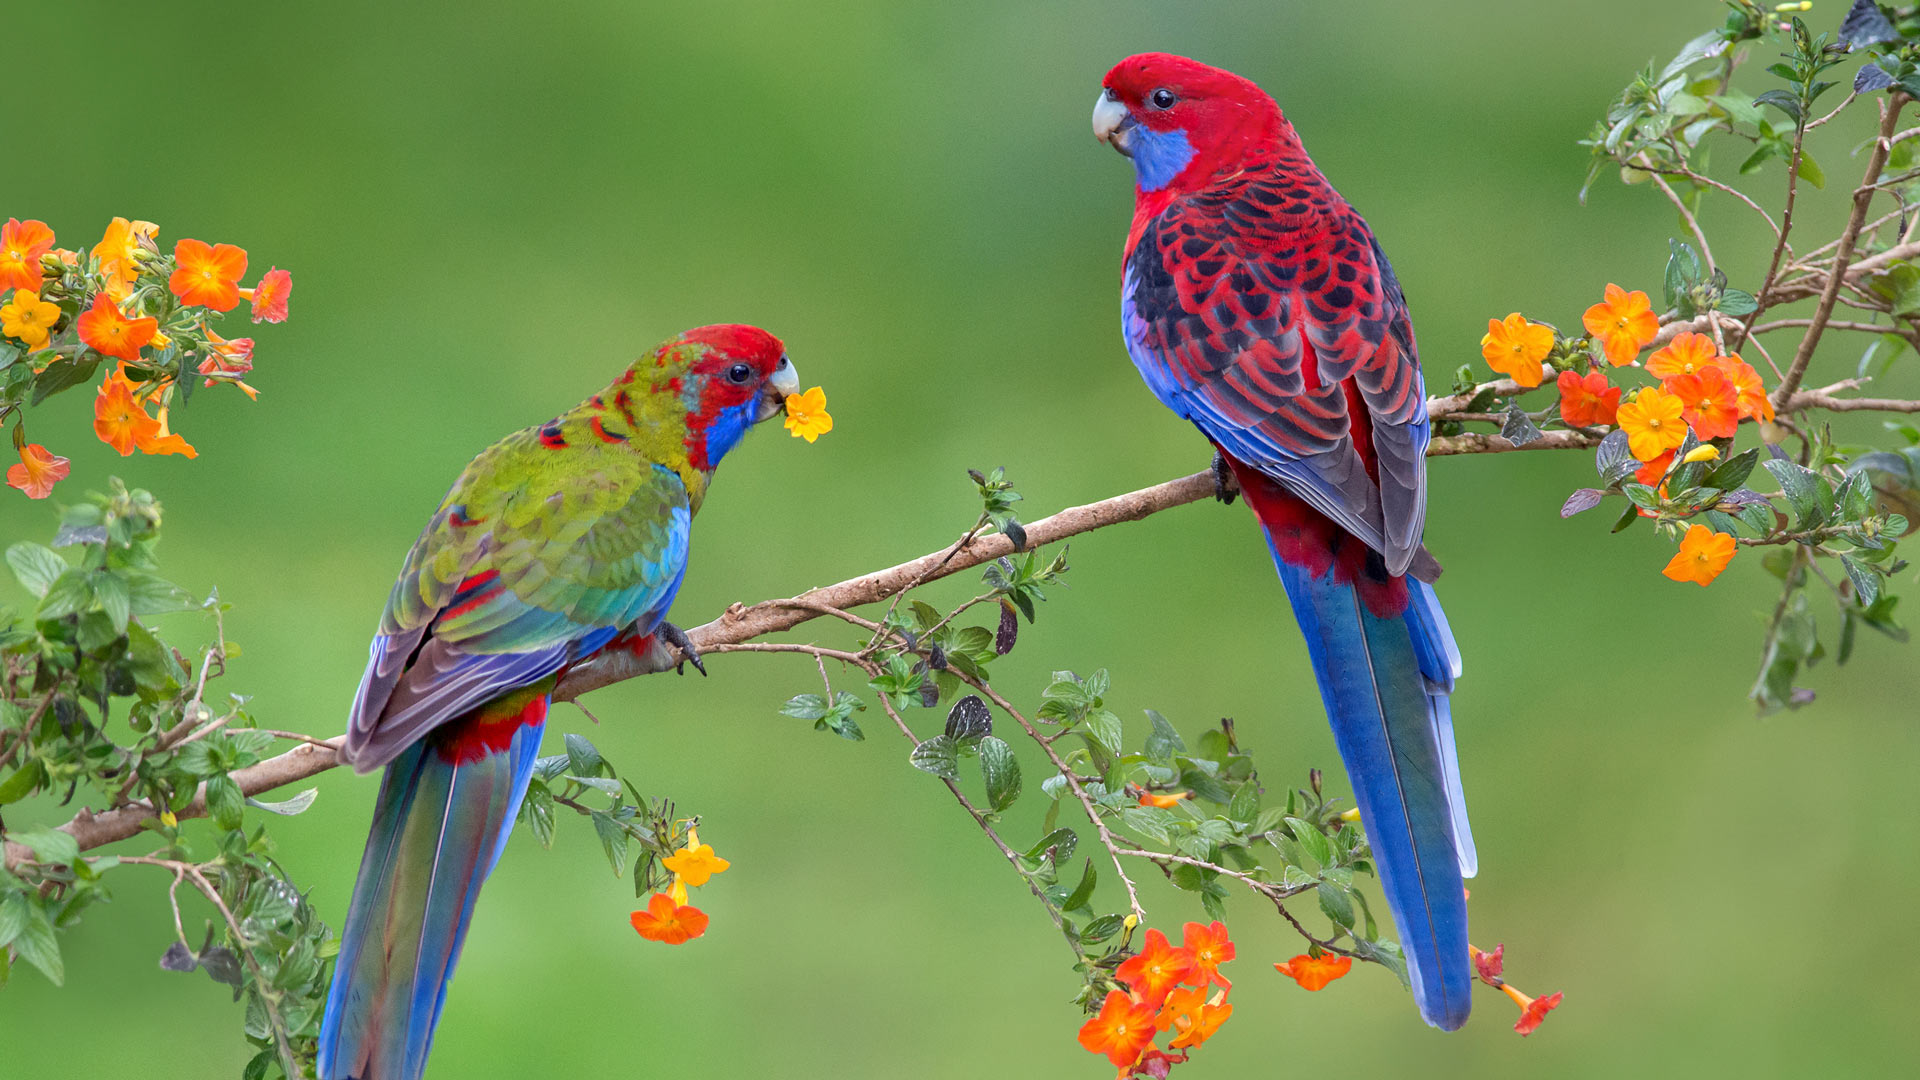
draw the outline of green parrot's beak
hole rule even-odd
[[[1129,145],[1131,129],[1138,123],[1125,105],[1114,97],[1110,91],[1103,90],[1097,100],[1092,116],[1093,129],[1097,139],[1110,145],[1123,156],[1132,157]]]
[[[754,418],[756,422],[766,421],[782,414],[785,410],[785,399],[801,391],[797,370],[788,357],[782,355],[773,372],[764,384],[759,407]]]

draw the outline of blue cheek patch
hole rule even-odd
[[[1179,129],[1163,132],[1154,131],[1140,124],[1133,127],[1130,147],[1140,189],[1147,192],[1159,191],[1167,186],[1193,160],[1195,153],[1184,131]]]
[[[750,399],[740,404],[729,407],[720,411],[706,430],[706,456],[710,465],[716,465],[725,454],[739,443],[752,423],[752,416],[756,409],[756,400]]]

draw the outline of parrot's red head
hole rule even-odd
[[[727,451],[737,444],[752,425],[782,414],[786,398],[799,392],[799,378],[781,340],[759,327],[740,324],[719,324],[687,330],[655,351],[656,361],[678,385],[680,402],[686,411],[686,448],[693,467],[710,471]]]
[[[1250,80],[1188,58],[1164,53],[1146,53],[1127,58],[1108,71],[1092,117],[1096,136],[1133,160],[1141,193],[1193,191],[1199,189],[1220,171],[1237,167],[1251,150],[1274,147],[1290,131],[1276,102]]]

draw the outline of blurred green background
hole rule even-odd
[[[1715,2],[1003,3],[129,4],[74,0],[8,12],[17,61],[1,214],[46,219],[66,246],[91,245],[111,214],[158,220],[163,237],[231,241],[296,274],[291,322],[259,329],[257,405],[230,391],[199,396],[173,419],[202,457],[118,459],[88,431],[90,395],[71,394],[33,416],[33,436],[74,459],[67,495],[119,475],[164,497],[171,576],[230,598],[243,655],[221,688],[250,693],[267,724],[336,733],[397,561],[461,464],[494,438],[574,403],[663,336],[706,321],[755,321],[786,337],[806,385],[825,384],[839,428],[812,447],[766,430],[731,457],[702,516],[676,620],[692,626],[734,602],[786,595],[945,545],[976,512],[964,467],[1006,465],[1037,515],[1196,470],[1207,451],[1139,385],[1117,337],[1117,258],[1130,206],[1130,170],[1089,135],[1087,115],[1106,67],[1135,50],[1181,51],[1253,76],[1282,102],[1326,173],[1368,217],[1397,263],[1437,385],[1476,354],[1485,319],[1518,309],[1571,326],[1608,280],[1655,290],[1675,216],[1655,193],[1603,179],[1583,209],[1581,136],[1633,71],[1721,20]],[[1435,461],[1429,535],[1468,669],[1454,708],[1484,870],[1472,889],[1476,942],[1506,942],[1516,982],[1567,1000],[1536,1038],[1514,1037],[1512,1007],[1487,991],[1468,1030],[1443,1038],[1377,968],[1308,995],[1267,968],[1302,944],[1246,898],[1234,897],[1236,1017],[1181,1076],[1305,1073],[1460,1076],[1880,1074],[1920,1053],[1911,908],[1920,894],[1913,652],[1869,635],[1850,669],[1817,669],[1815,709],[1757,722],[1745,700],[1771,584],[1750,553],[1705,592],[1658,576],[1671,551],[1644,529],[1612,538],[1599,514],[1562,523],[1559,500],[1592,475],[1586,455],[1530,454]],[[876,717],[857,746],[775,713],[817,679],[801,657],[717,658],[711,679],[644,679],[590,700],[604,727],[557,709],[555,729],[589,731],[617,764],[695,813],[733,870],[700,893],[713,930],[684,949],[643,944],[627,925],[631,886],[609,875],[585,822],[564,828],[553,853],[517,836],[488,888],[439,1030],[432,1076],[1104,1076],[1109,1067],[1077,1047],[1066,951],[1016,878]],[[1050,669],[1109,667],[1128,723],[1154,706],[1191,734],[1229,714],[1277,787],[1320,765],[1345,786],[1282,594],[1246,511],[1201,504],[1076,540],[1070,589],[1056,592],[995,683],[1031,703]],[[234,1076],[247,1056],[226,990],[155,966],[171,935],[162,876],[134,869],[67,940],[66,990],[22,968],[0,998],[0,1074]],[[336,921],[350,889],[376,784],[334,772],[313,812],[277,826],[286,863]],[[1766,252],[1757,225],[1710,203],[1721,264],[1752,289]],[[52,509],[0,499],[0,544],[51,533]],[[1859,116],[1812,144],[1836,179],[1864,130]],[[1034,761],[1008,829],[1031,843],[1042,807]],[[1153,920],[1173,928],[1198,908],[1149,882]],[[1846,180],[1803,214],[1809,231],[1836,220]],[[1824,0],[1809,18],[1830,28],[1846,5]],[[1850,374],[1849,344],[1814,373]]]

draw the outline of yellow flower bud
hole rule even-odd
[[[1129,913],[1124,919],[1123,923],[1125,930],[1130,931],[1139,925],[1139,919],[1137,915]]]
[[[163,810],[159,815],[159,819],[163,825],[169,828],[177,827],[178,823],[176,815],[169,810]]]
[[[1360,821],[1360,813],[1356,807],[1343,812],[1340,816],[1341,821],[1356,823]]]
[[[1703,444],[1688,452],[1682,459],[1683,463],[1695,463],[1715,460],[1720,457],[1720,450],[1714,444]]]

